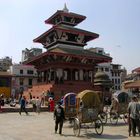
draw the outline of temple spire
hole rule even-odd
[[[69,12],[68,8],[67,7],[65,2],[63,10],[65,12]]]

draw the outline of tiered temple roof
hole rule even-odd
[[[25,62],[25,63],[30,64],[34,64],[42,59],[50,59],[48,58],[51,54],[51,56],[61,55],[65,56],[67,55],[75,57],[81,60],[86,58],[87,59],[93,63],[94,61],[94,64],[97,63],[107,62],[112,60],[112,58],[104,55],[101,55],[89,50],[85,50],[83,47],[88,44],[87,43],[87,42],[97,38],[99,37],[99,34],[73,27],[75,26],[81,22],[86,18],[85,16],[70,12],[66,6],[66,4],[63,10],[59,10],[44,22],[53,25],[52,28],[45,32],[41,35],[32,41],[43,44],[44,48],[48,49],[47,50],[47,51],[40,55],[30,60]],[[46,62],[49,60],[45,60]],[[60,20],[57,19],[61,18],[60,19]]]

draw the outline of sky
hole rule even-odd
[[[125,67],[129,74],[134,68],[140,67],[140,7],[140,0],[0,0],[0,58],[3,58],[7,56],[11,57],[14,63],[20,63],[21,59],[22,50],[26,48],[30,49],[36,47],[43,48],[42,44],[33,43],[33,39],[34,39],[52,27],[53,26],[43,23],[47,19],[58,10],[62,10],[65,3],[70,12],[72,12],[86,16],[86,20],[85,20],[76,27],[82,29],[97,33],[100,35],[99,38],[91,41],[88,44],[85,48],[95,47],[99,47],[104,48],[105,52],[110,54],[113,59],[112,63],[117,64],[121,64],[123,69]]]

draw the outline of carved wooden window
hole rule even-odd
[[[32,79],[28,79],[28,85],[31,86],[32,86],[32,82],[33,80]]]
[[[72,20],[72,18],[70,17],[65,16],[64,19],[65,22],[71,22]]]
[[[54,42],[54,35],[52,33],[49,37],[50,41],[50,43]]]
[[[67,41],[77,42],[77,39],[78,35],[76,34],[66,33],[68,37]]]
[[[55,22],[56,24],[62,21],[62,20],[61,16],[58,16],[55,20]]]
[[[19,81],[20,86],[23,85],[24,85],[24,78],[20,78]]]

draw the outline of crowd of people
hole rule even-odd
[[[32,92],[29,92],[29,98],[22,93],[20,93],[18,98],[17,99],[12,97],[12,96],[8,98],[3,95],[5,94],[0,94],[0,111],[1,113],[4,108],[2,108],[6,103],[7,108],[9,104],[10,107],[18,107],[19,105],[20,109],[19,113],[21,114],[22,110],[23,111],[27,114],[28,114],[27,111],[27,106],[30,107],[32,106],[32,110],[33,112],[37,112],[39,114],[42,106],[43,107],[48,107],[48,110],[51,112],[55,111],[54,110],[54,105],[55,107],[54,101],[54,97],[53,95],[55,94],[48,92],[50,91],[45,92],[44,90],[40,96],[32,96]]]
[[[33,105],[32,106],[33,112],[37,112],[39,115],[41,107],[42,106],[48,106],[48,110],[51,112],[55,111],[54,110],[55,102],[54,104],[54,99],[52,95],[52,93],[51,95],[49,91],[48,90],[45,94],[45,91],[43,91],[41,96],[39,97],[38,95],[37,97],[33,96],[32,95],[29,91],[30,99],[29,103]]]

